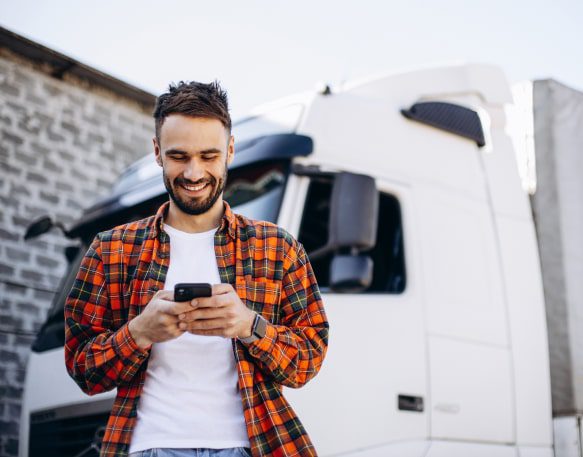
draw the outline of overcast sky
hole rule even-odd
[[[527,79],[553,78],[583,91],[583,0],[409,0],[405,1],[377,0],[332,1],[296,0],[287,2],[274,0],[214,1],[178,0],[101,0],[97,2],[74,0],[0,0],[0,25],[155,94],[162,92],[169,82],[190,79],[202,81],[220,79],[229,92],[234,116],[242,115],[256,104],[315,87],[318,82],[334,83],[375,74],[436,64],[464,61],[491,63],[501,66],[511,82]]]

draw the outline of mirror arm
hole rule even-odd
[[[308,177],[316,178],[320,177],[333,178],[338,174],[332,171],[322,171],[318,165],[307,165],[295,163],[292,166],[291,171],[294,175]]]
[[[61,222],[55,222],[53,226],[61,230],[66,237],[70,237],[70,233],[64,226]]]
[[[319,259],[330,253],[335,251],[340,247],[329,244],[312,251],[308,255],[310,261]],[[355,256],[360,255],[361,251],[357,246],[351,246],[350,249],[350,255]]]
[[[324,246],[319,248],[307,254],[311,262],[312,261],[317,260],[334,251],[334,246],[330,245],[326,245]]]

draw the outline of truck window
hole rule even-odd
[[[289,166],[287,162],[267,162],[262,164],[256,163],[237,169],[229,173],[224,194],[224,198],[230,205],[234,212],[242,214],[251,219],[264,220],[276,223],[283,195],[285,181]]]
[[[406,277],[400,205],[396,197],[390,194],[381,192],[379,198],[379,221],[377,231],[377,239],[375,247],[366,253],[372,258],[374,265],[372,282],[366,293],[387,293],[398,294],[404,291],[406,284]],[[328,229],[330,213],[330,200],[332,189],[333,177],[311,177],[298,237],[308,253],[326,245],[328,238]],[[329,291],[329,270],[333,253],[311,262],[320,288],[324,291]]]

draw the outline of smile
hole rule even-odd
[[[201,190],[206,187],[208,183],[204,183],[197,185],[193,185],[181,184],[182,187],[187,190],[193,192],[197,192]]]

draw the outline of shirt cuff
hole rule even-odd
[[[253,342],[247,344],[248,349],[250,354],[255,357],[261,358],[261,355],[266,353],[270,354],[275,346],[278,334],[275,326],[267,321],[266,329],[266,333],[264,337],[257,340]]]
[[[113,336],[113,348],[118,355],[123,358],[130,358],[143,359],[149,355],[151,346],[145,349],[138,346],[129,330],[129,322],[128,322],[115,332]]]

